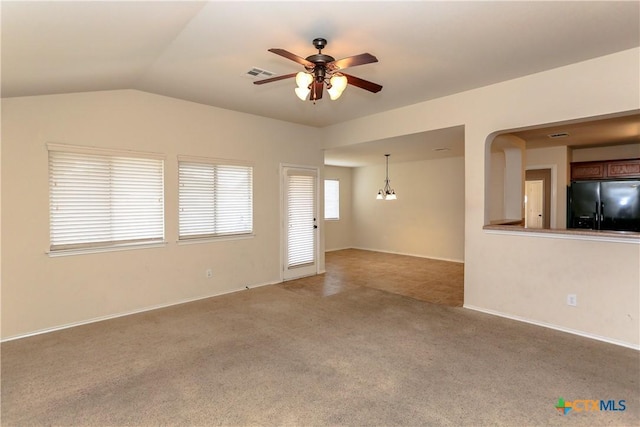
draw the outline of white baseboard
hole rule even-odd
[[[248,287],[244,287],[233,290],[181,300],[169,303],[150,306],[135,310],[109,315],[93,318],[87,320],[75,322],[38,330],[1,339],[0,342],[6,342],[57,331],[84,325],[122,317],[160,309],[187,303],[193,302],[240,291],[280,283],[282,281],[276,281],[252,285]]]
[[[361,247],[354,247],[350,249],[356,249],[377,252],[386,253],[398,255],[408,256],[421,258],[428,259],[444,261],[460,263],[464,263],[464,260],[446,258],[429,256],[417,254],[408,253],[392,251],[377,249]]]
[[[326,252],[341,251],[339,250],[353,249],[350,247],[341,247],[343,248],[338,248],[326,249],[325,247],[325,254]]]
[[[488,314],[535,325],[568,333],[608,343],[640,351],[640,345],[613,339],[577,330],[543,322],[525,318],[520,316],[512,315],[471,305],[465,304],[464,303],[463,308],[481,312]]]

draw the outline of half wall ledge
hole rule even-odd
[[[601,241],[640,244],[640,233],[636,232],[626,231],[596,230],[574,229],[554,229],[526,228],[521,225],[513,225],[501,223],[503,224],[492,224],[483,226],[484,231],[491,234],[497,234],[528,235],[538,237]]]

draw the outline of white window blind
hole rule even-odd
[[[324,216],[325,220],[339,220],[339,181],[336,179],[328,179],[324,181],[325,199],[325,214]]]
[[[287,208],[288,230],[288,267],[294,267],[314,262],[315,244],[315,176],[301,175],[289,175],[287,180],[288,202]]]
[[[88,154],[87,150],[67,151],[63,148],[49,147],[50,230],[50,251],[54,251],[164,242],[164,194],[163,160],[159,158],[129,157],[104,154]]]
[[[251,234],[253,230],[253,214],[252,167],[243,165],[228,165],[202,162],[184,161],[180,160],[179,165],[179,236],[181,240],[232,235]]]

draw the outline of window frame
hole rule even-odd
[[[46,253],[51,257],[158,247],[166,246],[165,197],[165,155],[157,153],[110,149],[48,142],[47,147],[49,243]],[[79,160],[86,156],[87,164],[105,161],[107,164],[108,176],[104,175],[98,182],[104,187],[109,189],[108,203],[101,214],[109,218],[102,229],[103,234],[108,229],[113,233],[113,224],[124,224],[115,212],[126,213],[128,208],[117,208],[118,202],[128,205],[126,195],[123,199],[114,198],[113,194],[118,192],[115,188],[133,190],[122,183],[114,184],[113,174],[119,165],[135,163],[136,159],[159,162],[156,166],[150,163],[151,172],[146,176],[153,178],[154,173],[160,177],[157,182],[150,178],[147,183],[152,190],[155,185],[158,198],[157,206],[153,207],[153,203],[148,203],[145,208],[157,209],[151,218],[155,223],[155,230],[149,231],[149,235],[136,238],[124,239],[114,238],[120,233],[111,234],[111,239],[98,239],[86,241],[86,236],[96,231],[84,224],[84,236],[79,236],[76,242],[61,243],[68,238],[59,229],[54,230],[54,221],[60,221],[53,212],[56,201],[61,202],[60,196],[52,188],[57,187],[56,183],[73,175],[70,167],[65,178],[59,168],[57,173],[51,168],[55,163],[55,169],[61,166],[65,156],[75,157]],[[73,193],[75,185],[86,183],[89,174],[76,181],[72,181],[68,192]],[[142,220],[134,221],[130,225],[146,223],[150,220],[146,218]],[[71,210],[71,215],[77,215],[88,206],[84,205],[80,208],[80,212]],[[126,169],[126,173],[131,173],[136,168]],[[62,153],[56,160],[53,153]],[[53,237],[56,232],[60,233],[58,237]],[[133,237],[134,233],[124,233]],[[66,223],[73,223],[68,218]],[[54,243],[58,238],[58,244]]]
[[[324,178],[324,209],[323,216],[325,221],[340,221],[340,180],[336,178]],[[328,195],[327,188],[327,182],[337,182],[337,197],[336,202],[337,208],[336,206],[337,216],[335,217],[327,217],[327,204],[328,206],[327,199]]]
[[[178,188],[177,194],[178,202],[178,235],[177,244],[183,244],[202,243],[211,241],[234,240],[251,238],[255,236],[255,215],[254,176],[255,168],[253,163],[245,161],[205,157],[198,157],[179,155],[177,160]],[[249,191],[250,215],[250,229],[247,231],[218,233],[182,234],[181,227],[181,220],[183,206],[181,202],[181,195],[183,187],[183,182],[181,178],[181,166],[184,164],[198,165],[201,167],[209,166],[213,168],[215,175],[217,167],[244,168],[248,168],[250,173]],[[214,193],[209,196],[215,201],[217,196]],[[214,213],[220,206],[213,206]]]

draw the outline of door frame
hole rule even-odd
[[[280,282],[285,282],[284,273],[287,267],[285,249],[286,249],[287,229],[285,222],[285,200],[286,196],[285,191],[286,186],[285,179],[286,181],[285,169],[298,169],[314,171],[316,175],[315,196],[315,215],[317,228],[315,237],[316,241],[315,248],[315,274],[320,274],[320,237],[323,229],[321,224],[323,223],[318,215],[320,211],[320,180],[321,182],[320,168],[316,166],[285,163],[280,163],[279,167],[280,205],[280,265],[279,269],[280,273]]]
[[[532,165],[526,166],[525,172],[531,170],[550,170],[550,191],[548,196],[549,204],[549,225],[551,229],[558,228],[557,208],[558,204],[557,183],[557,165],[553,164],[542,164],[540,165]],[[526,172],[523,180],[526,181]]]

